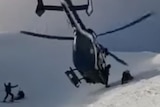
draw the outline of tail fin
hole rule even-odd
[[[43,15],[46,9],[47,10],[56,10],[63,11],[63,8],[60,6],[45,6],[43,2],[43,0],[37,0],[38,4],[37,5],[36,12],[35,10],[36,13],[39,17]],[[86,12],[89,17],[91,15],[93,11],[93,7],[92,0],[88,0],[88,4],[86,5],[74,6],[72,7],[76,10],[82,10],[86,9]]]
[[[87,15],[90,16],[92,14],[93,10],[93,5],[92,0],[88,0],[88,6],[86,10]]]
[[[42,0],[38,0],[38,2],[36,10],[36,14],[39,16],[40,16],[45,12],[44,5]]]

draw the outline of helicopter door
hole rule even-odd
[[[76,74],[75,74],[73,70],[69,70],[71,71],[66,71],[65,73],[72,83],[78,88],[79,86],[80,81]]]

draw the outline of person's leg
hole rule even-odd
[[[14,100],[14,95],[11,93],[8,94],[11,96],[11,100],[9,101],[13,102]]]
[[[109,85],[108,84],[109,74],[108,76],[107,74],[106,79],[106,85],[105,83],[106,87],[107,88],[111,86]]]
[[[6,95],[3,101],[4,102],[6,102],[7,96],[8,98],[8,93],[6,91]]]
[[[123,73],[121,81],[121,84],[124,84],[128,82],[127,78],[127,74],[128,73],[124,72]]]

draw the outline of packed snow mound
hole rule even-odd
[[[152,59],[153,64],[160,65],[160,54],[157,54],[153,59],[153,61]]]
[[[127,85],[123,87],[119,87],[110,91],[111,92],[107,92],[101,96],[100,96],[99,100],[87,106],[90,107],[159,107],[160,105],[160,100],[159,102],[160,96],[160,76],[156,76],[156,77],[146,80],[142,80],[139,82],[131,84],[132,85]]]

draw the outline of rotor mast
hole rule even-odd
[[[78,27],[79,26],[81,29],[86,30],[85,26],[79,17],[76,11],[73,7],[73,5],[71,1],[72,0],[61,0],[63,1],[62,4],[68,6],[68,9],[71,9],[66,12],[70,12],[66,15],[70,14],[69,15],[71,16],[69,16],[71,21],[74,22],[75,28],[77,26]],[[79,25],[77,25],[77,24],[78,24]]]

